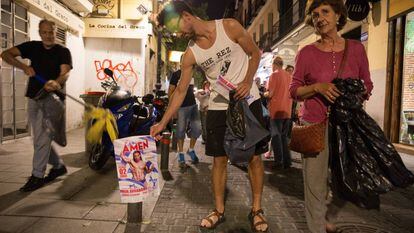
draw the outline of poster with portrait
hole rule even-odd
[[[145,201],[146,197],[155,196],[159,194],[159,171],[157,159],[156,143],[152,137],[148,136],[135,136],[114,140],[115,156],[121,201],[124,203],[132,203]]]

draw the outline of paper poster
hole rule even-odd
[[[227,80],[222,76],[220,75],[217,79],[214,87],[214,91],[215,91],[224,97],[228,100],[229,100],[229,93],[231,90],[235,90],[237,87],[237,86]],[[246,97],[246,99],[249,105],[255,100],[253,97],[253,95],[250,95]]]
[[[132,203],[145,201],[146,197],[155,196],[159,194],[159,172],[157,159],[156,144],[153,138],[149,136],[135,136],[114,140],[115,156],[121,200],[124,203]]]
[[[237,88],[237,86],[228,81],[222,76],[221,75],[217,78],[216,83],[214,90],[218,93],[224,97],[228,100],[229,100],[229,91]]]

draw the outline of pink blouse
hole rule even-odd
[[[296,56],[296,64],[292,81],[290,84],[290,94],[294,99],[298,99],[296,92],[299,87],[309,85],[320,82],[326,83],[330,83],[337,75],[344,51],[338,52],[327,52],[319,50],[314,44],[310,44],[301,49]],[[348,40],[348,57],[342,73],[341,78],[360,78],[364,83],[367,89],[368,96],[370,96],[373,86],[370,76],[368,59],[363,45],[358,41],[352,40]],[[318,94],[304,100],[303,109],[303,113],[302,120],[313,123],[321,122],[326,119],[327,106],[329,105],[327,100],[321,95]]]

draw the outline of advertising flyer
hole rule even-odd
[[[115,156],[121,200],[124,203],[132,203],[145,201],[146,197],[155,196],[159,194],[159,173],[156,148],[156,144],[153,138],[149,136],[135,136],[114,140]]]

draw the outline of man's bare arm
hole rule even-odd
[[[55,80],[48,80],[44,86],[45,90],[49,92],[53,91],[60,90],[67,80],[69,76],[69,73],[71,69],[71,66],[67,64],[64,64],[60,65],[60,73],[57,79]]]
[[[20,50],[16,47],[13,47],[1,53],[1,58],[9,64],[23,70],[27,76],[31,77],[35,75],[35,72],[33,68],[23,63],[16,59],[16,57],[21,56]]]
[[[57,79],[56,80],[60,85],[64,85],[68,78],[69,78],[69,74],[71,69],[71,66],[67,64],[63,64],[61,65],[60,66],[60,73]]]
[[[168,97],[171,101],[172,95],[173,94],[175,89],[176,89],[176,86],[171,84],[171,82],[168,89]]]
[[[239,22],[233,19],[227,19],[223,22],[225,22],[225,28],[230,37],[234,42],[238,43],[245,52],[249,57],[248,69],[243,81],[239,84],[237,89],[236,98],[243,98],[248,96],[252,85],[254,76],[258,68],[260,60],[260,51],[250,35],[248,33],[240,24]]]
[[[193,54],[189,48],[183,55],[181,66],[181,75],[180,80],[171,97],[170,102],[166,111],[161,121],[157,124],[151,127],[151,136],[155,136],[163,130],[177,110],[178,110],[182,103],[184,99],[187,92],[188,87],[192,78],[193,67],[196,62]]]

